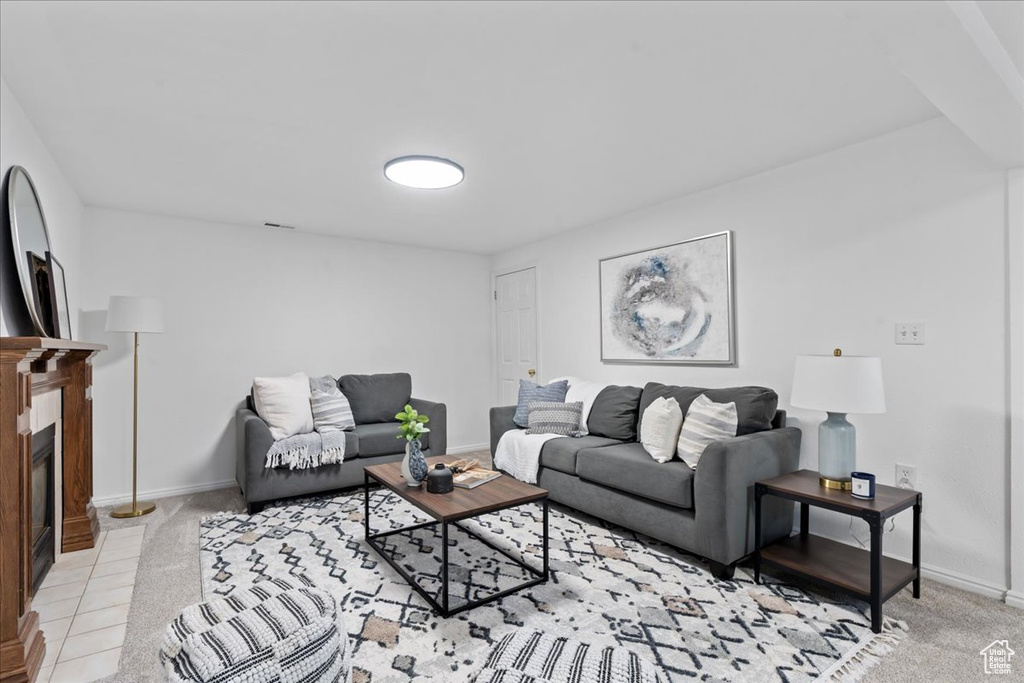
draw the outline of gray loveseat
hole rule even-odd
[[[255,411],[251,395],[246,400],[246,406],[238,411],[236,416],[237,444],[236,478],[251,513],[259,511],[268,501],[295,496],[326,492],[363,484],[363,466],[401,460],[404,456],[405,441],[398,439],[399,425],[394,416],[408,404],[429,418],[430,432],[420,439],[426,456],[446,454],[446,404],[412,398],[411,375],[403,373],[369,375],[344,375],[338,381],[339,388],[349,401],[356,424],[355,429],[346,433],[345,462],[305,469],[265,468],[266,456],[273,442],[268,425]]]
[[[707,559],[716,578],[732,578],[736,562],[753,552],[753,482],[798,469],[801,430],[785,426],[785,412],[777,410],[777,393],[762,387],[706,389],[649,383],[643,388],[610,385],[596,397],[588,419],[588,437],[559,437],[546,442],[541,452],[538,485],[549,491],[550,499],[686,550]],[[715,402],[736,402],[739,417],[738,436],[709,444],[695,471],[678,458],[666,463],[656,463],[639,442],[639,424],[644,410],[658,397],[675,397],[684,414],[693,400],[703,392]],[[766,543],[791,534],[793,504],[774,497],[763,499],[762,533]],[[515,405],[490,409],[491,455],[507,430],[520,428],[513,422]]]

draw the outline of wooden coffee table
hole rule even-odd
[[[455,488],[452,492],[445,494],[428,493],[425,486],[409,487],[402,476],[399,462],[364,467],[364,529],[366,542],[386,561],[442,616],[447,617],[501,598],[516,591],[546,582],[549,574],[548,543],[548,491],[505,475],[472,489]],[[471,600],[450,609],[449,600],[449,525],[456,526],[462,531],[513,562],[535,577],[525,582],[476,600]],[[540,502],[543,510],[542,539],[543,567],[538,569],[463,525],[460,521],[488,513],[515,507],[532,502]],[[380,542],[382,538],[441,524],[441,565],[442,569],[440,601],[417,583],[413,576],[393,558]],[[371,480],[375,481],[430,516],[433,521],[376,533],[371,531],[369,498]],[[440,456],[427,459],[430,469],[438,462],[449,463],[455,461],[455,457]]]

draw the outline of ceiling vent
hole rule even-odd
[[[266,227],[275,228],[285,230],[295,230],[296,228],[295,226],[276,223],[270,222],[265,222],[263,225]]]

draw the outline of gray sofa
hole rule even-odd
[[[588,421],[589,435],[581,438],[559,437],[546,442],[541,452],[538,485],[549,491],[550,499],[686,550],[707,559],[716,578],[732,578],[736,562],[753,552],[753,482],[797,470],[802,431],[785,426],[785,412],[777,410],[777,393],[762,387],[706,389],[649,383],[643,388],[611,386],[603,389],[594,402]],[[736,402],[739,417],[738,436],[709,444],[695,471],[677,458],[665,463],[656,463],[639,442],[639,424],[644,410],[658,397],[675,397],[684,414],[693,400],[703,392],[715,402]],[[762,533],[766,543],[790,535],[793,525],[793,504],[774,497],[763,499]],[[513,421],[515,405],[490,409],[491,454],[495,452],[499,440],[506,431],[519,428]]]
[[[363,466],[401,460],[404,456],[405,441],[398,439],[399,424],[393,417],[408,404],[429,418],[429,432],[420,439],[426,456],[445,454],[447,446],[446,421],[446,404],[412,398],[411,376],[405,373],[369,375],[344,375],[338,381],[339,388],[350,402],[356,424],[355,429],[346,433],[345,462],[305,469],[265,468],[266,455],[274,441],[267,424],[256,412],[251,395],[247,397],[245,407],[239,410],[236,417],[237,443],[236,478],[251,513],[259,511],[269,501],[295,496],[326,492],[363,484]]]

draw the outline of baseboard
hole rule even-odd
[[[471,445],[452,447],[448,447],[446,450],[446,454],[451,455],[490,449],[490,443],[484,443],[482,444]]]
[[[1024,592],[1011,590],[1006,592],[1005,603],[1009,606],[1024,610]]]
[[[223,481],[144,491],[138,492],[138,499],[145,499],[150,500],[234,487],[238,485],[233,479]],[[130,502],[132,497],[130,493],[111,496],[94,498],[93,503],[96,508]]]
[[[1010,593],[1005,587],[983,581],[952,571],[935,567],[922,563],[921,573],[922,577],[963,590],[1001,601],[1005,600],[1010,605]],[[847,538],[841,538],[829,537],[833,540],[854,547],[858,547]],[[910,562],[910,558],[886,553],[886,555],[905,562]],[[1024,595],[1016,593],[1014,598],[1022,604],[1013,606],[1024,606]],[[794,535],[799,534],[799,527],[794,526],[792,531]]]
[[[951,571],[922,565],[922,577],[947,585],[997,600],[1002,601],[1007,593],[1006,588],[987,582],[982,581]]]

